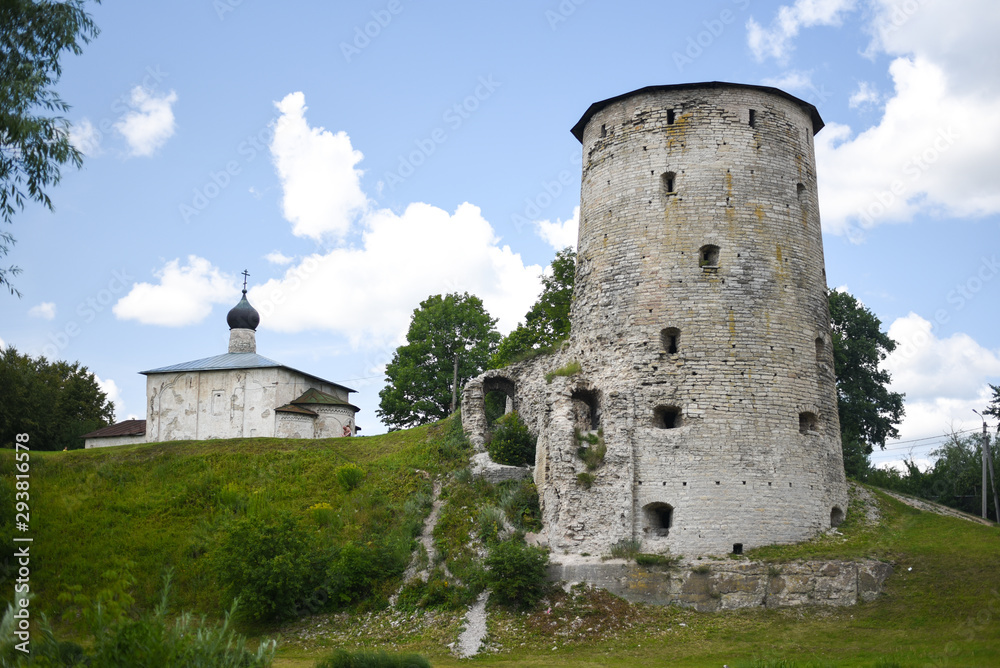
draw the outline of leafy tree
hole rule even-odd
[[[380,406],[377,413],[391,429],[411,427],[447,417],[457,406],[457,390],[469,379],[484,370],[501,337],[495,327],[496,320],[489,315],[479,298],[465,293],[461,295],[453,293],[445,296],[435,295],[422,302],[413,314],[407,336],[407,343],[397,349],[386,369],[388,384],[380,393]]]
[[[988,407],[983,411],[983,415],[994,416],[992,417],[1000,418],[1000,386],[989,384],[989,386],[993,392],[993,396]]]
[[[27,200],[34,200],[51,209],[52,205],[47,189],[57,184],[60,178],[60,166],[68,162],[79,168],[83,155],[69,141],[69,122],[58,115],[69,108],[53,88],[61,75],[60,55],[67,50],[77,54],[99,31],[90,18],[83,10],[84,0],[67,0],[60,2],[21,0],[5,0],[0,3],[0,214],[4,223],[11,223],[15,211],[23,209]],[[19,295],[9,279],[21,271],[17,266],[0,269],[0,285]],[[0,235],[0,256],[6,256],[15,239],[4,230]]]
[[[557,253],[551,264],[553,275],[542,275],[543,290],[538,299],[525,316],[525,323],[521,324],[501,341],[496,353],[490,361],[490,368],[500,368],[508,365],[532,351],[550,347],[569,336],[570,330],[570,313],[575,277],[576,253],[570,246]]]
[[[114,407],[98,384],[95,375],[77,362],[71,364],[64,361],[49,362],[45,357],[34,358],[20,354],[11,346],[0,352],[0,444],[11,448],[17,433],[29,433],[32,450],[57,450],[82,448],[84,444],[81,435],[113,423]]]
[[[881,321],[867,308],[847,292],[829,291],[828,296],[832,325],[832,336],[838,396],[838,407],[846,473],[863,478],[870,469],[869,456],[876,445],[884,450],[886,439],[898,437],[896,426],[904,415],[903,394],[889,391],[890,374],[879,366],[896,346],[896,342],[881,330]]]

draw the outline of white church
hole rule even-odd
[[[256,437],[302,438],[315,439],[356,435],[359,430],[354,419],[359,408],[349,403],[349,394],[355,390],[284,365],[256,353],[255,333],[261,316],[247,301],[245,281],[241,301],[226,315],[230,331],[229,351],[224,354],[140,372],[146,376],[146,420],[127,420],[84,435],[86,448],[150,442]]]

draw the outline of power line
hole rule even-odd
[[[891,447],[884,448],[884,450],[890,450],[899,449],[903,444],[942,439],[946,440],[954,435],[960,435],[966,433],[978,431],[978,428],[955,431],[949,434],[944,434],[935,436],[904,440],[894,442]],[[925,447],[923,446],[915,446],[918,447]],[[933,443],[927,445],[934,445]],[[901,449],[906,449],[905,447]]]

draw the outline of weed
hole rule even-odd
[[[708,564],[703,564],[692,568],[692,573],[702,575],[711,573],[711,568]]]
[[[587,472],[582,472],[577,474],[577,481],[580,486],[585,490],[589,490],[593,484],[595,480],[595,476],[591,473]]]
[[[609,547],[609,558],[616,558],[634,560],[639,553],[641,546],[641,542],[637,539],[621,539]]]
[[[336,469],[335,473],[337,481],[345,492],[349,492],[359,487],[365,479],[365,471],[354,463],[348,463]]]
[[[314,668],[430,668],[431,664],[427,659],[418,654],[389,654],[383,651],[377,652],[366,650],[351,652],[340,649],[317,662]]]
[[[571,376],[579,373],[582,371],[582,367],[579,362],[573,361],[559,368],[545,374],[545,380],[549,385],[556,377],[563,376]]]
[[[662,566],[670,568],[676,567],[682,558],[677,556],[659,554],[637,553],[634,558],[638,565],[649,566]]]

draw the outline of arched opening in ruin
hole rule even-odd
[[[582,432],[594,431],[600,428],[600,409],[599,394],[596,390],[588,389],[576,389],[571,393],[573,412],[574,427]]]
[[[653,502],[643,507],[643,532],[653,537],[667,537],[673,522],[673,507],[667,503],[659,502]]]
[[[487,420],[487,424],[491,425],[500,417],[516,409],[516,401],[515,384],[511,379],[503,377],[488,377],[483,380],[484,413]]]
[[[717,267],[719,264],[719,260],[720,248],[715,245],[708,244],[701,247],[699,251],[699,267]]]
[[[821,362],[825,361],[825,343],[823,337],[817,337],[815,340],[815,344],[816,356],[817,362]]]
[[[678,353],[680,330],[674,327],[662,329],[660,335],[661,350],[668,354],[674,354]]]
[[[809,432],[817,432],[819,426],[818,417],[813,412],[801,412],[799,415],[799,432],[802,434],[806,434]]]
[[[662,429],[672,429],[681,426],[681,410],[679,407],[670,405],[661,405],[654,408],[653,417],[653,426]]]
[[[830,519],[831,528],[837,527],[844,521],[845,515],[844,511],[840,508],[838,506],[834,506],[831,510]]]

